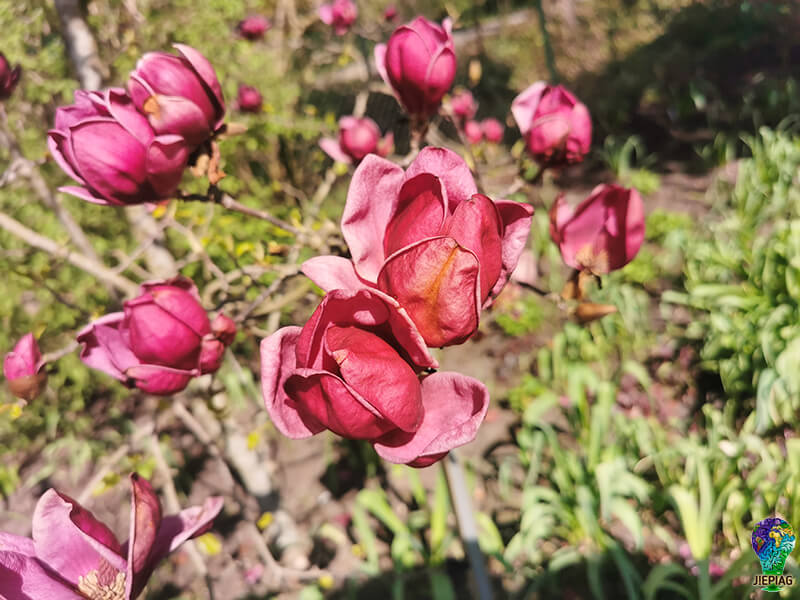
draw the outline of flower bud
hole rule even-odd
[[[392,87],[396,95],[409,114],[418,119],[425,119],[436,113],[444,95],[450,88],[454,80],[456,69],[456,59],[451,31],[452,23],[446,18],[441,26],[429,21],[423,17],[418,17],[413,21],[396,29],[386,44],[379,44],[375,49],[376,66],[384,81]]]
[[[320,140],[320,147],[332,158],[337,161],[349,164],[358,162],[368,154],[376,153],[384,157],[393,151],[393,135],[390,131],[384,138],[380,138],[380,131],[376,123],[368,117],[359,118],[351,116],[341,117],[339,124],[339,136],[337,141],[327,137]]]
[[[10,64],[4,55],[0,52],[0,100],[4,100],[10,97],[18,83],[21,72],[21,68],[19,64],[13,68],[11,68]]]
[[[499,143],[502,141],[504,132],[504,126],[500,121],[494,118],[488,118],[481,121],[481,126],[485,139],[492,143]]]
[[[17,397],[29,401],[35,399],[42,391],[46,382],[46,374],[42,371],[43,363],[41,353],[33,334],[28,333],[19,340],[12,351],[5,355],[3,366],[3,371],[8,383],[10,391]]]
[[[237,104],[240,111],[254,113],[260,112],[263,103],[263,99],[261,93],[256,88],[245,85],[240,85],[238,91]]]
[[[561,166],[582,161],[590,147],[592,126],[588,108],[576,99],[574,95],[562,86],[552,86],[540,81],[532,85],[516,97],[512,103],[511,110],[522,134],[526,139],[528,149],[537,161],[548,166]]]
[[[483,131],[480,124],[473,120],[468,120],[464,125],[464,134],[466,138],[470,144],[477,144],[482,140],[483,136]]]
[[[327,25],[333,26],[336,34],[341,36],[345,34],[356,19],[358,14],[358,8],[352,0],[335,0],[330,4],[325,4],[320,7],[318,13],[321,20]]]
[[[265,33],[271,28],[271,23],[267,18],[260,15],[253,15],[242,20],[237,26],[237,30],[240,36],[251,41],[263,38]]]
[[[467,90],[465,90],[453,96],[451,103],[452,111],[459,119],[463,120],[472,119],[475,115],[477,111],[477,105],[471,92]]]

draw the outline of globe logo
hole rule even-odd
[[[776,592],[781,590],[782,586],[790,586],[794,584],[792,575],[782,575],[787,558],[795,547],[796,537],[792,527],[788,522],[778,517],[770,517],[757,523],[751,538],[752,547],[759,559],[763,574],[755,576],[752,585],[761,586],[763,590]]]

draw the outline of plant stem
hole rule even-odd
[[[713,596],[711,588],[711,582],[709,568],[710,559],[707,558],[697,561],[698,575],[698,594],[699,600],[712,600]]]
[[[550,74],[551,83],[555,84],[559,82],[560,78],[555,63],[555,58],[550,36],[547,29],[546,18],[543,7],[542,0],[535,0],[534,4],[536,9],[541,33],[542,34],[545,53],[545,58],[548,70]]]
[[[478,542],[477,527],[469,492],[466,485],[463,469],[455,450],[451,450],[442,462],[451,499],[455,512],[460,535],[476,583],[477,595],[478,600],[492,600],[492,593],[484,558]]]

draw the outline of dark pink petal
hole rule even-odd
[[[131,198],[143,201],[139,196],[141,186],[146,177],[145,158],[145,147],[119,124],[111,120],[96,119],[82,122],[71,129],[71,145],[77,168],[89,187],[96,191],[105,198],[119,200]]]
[[[339,125],[339,142],[342,150],[356,161],[360,161],[365,156],[370,153],[375,152],[380,136],[380,131],[376,123],[371,119],[366,117],[362,118],[357,118],[350,116],[340,118]]]
[[[395,210],[399,190],[403,180],[403,170],[393,163],[375,155],[367,155],[356,169],[351,180],[341,224],[342,233],[349,247],[356,270],[360,277],[369,282],[374,282],[384,260],[383,243],[385,231],[391,217]]]
[[[211,527],[213,520],[219,513],[223,507],[224,501],[222,497],[209,497],[202,506],[195,506],[185,509],[176,515],[172,515],[165,517],[161,520],[156,539],[150,551],[149,559],[142,569],[126,580],[126,598],[135,599],[144,588],[153,571],[163,559],[176,550],[186,541],[204,533]]]
[[[183,390],[192,378],[201,375],[199,369],[186,370],[171,368],[158,365],[142,364],[127,369],[125,373],[128,379],[132,379],[137,387],[147,393],[155,395],[170,395]]]
[[[39,561],[31,556],[6,550],[0,545],[0,598],[7,600],[85,600],[82,596],[73,591],[64,583],[57,579],[44,569]]]
[[[77,587],[79,578],[104,567],[104,561],[114,569],[124,572],[126,568],[126,561],[119,553],[121,548],[113,533],[89,512],[72,499],[50,489],[39,499],[34,513],[32,535],[37,558],[65,580]]]
[[[549,86],[545,81],[537,81],[522,92],[512,101],[511,110],[513,116],[523,136],[525,136],[530,130],[542,95]]]
[[[374,439],[395,428],[391,422],[381,417],[380,413],[340,378],[327,372],[307,369],[298,369],[296,373],[288,378],[285,385],[287,395],[328,429],[341,436],[352,439]]]
[[[146,145],[151,142],[155,134],[146,117],[137,110],[135,105],[128,94],[121,88],[112,88],[105,91],[104,97],[104,101],[111,116],[129,133],[144,145]]]
[[[174,195],[182,177],[183,172],[187,164],[191,149],[182,138],[176,135],[163,135],[154,139],[147,149],[146,163],[147,179],[156,194],[157,198],[167,198]]]
[[[321,431],[325,428],[309,414],[299,411],[294,400],[287,395],[285,389],[286,380],[296,372],[296,345],[301,331],[300,327],[283,327],[269,337],[262,340],[260,347],[261,363],[261,389],[266,408],[275,427],[283,434],[293,439],[307,438]]]
[[[568,152],[582,156],[588,153],[591,145],[592,125],[590,114],[586,106],[581,103],[576,103],[570,116],[570,121],[571,133],[567,143],[567,148]]]
[[[388,256],[401,249],[422,239],[438,235],[448,214],[447,207],[448,201],[446,193],[437,177],[429,173],[421,173],[415,177],[407,180],[402,186],[399,192],[396,209],[387,226],[384,241],[384,254]]]
[[[449,205],[447,213],[452,213],[459,203],[471,197],[478,192],[474,179],[465,161],[457,154],[448,149],[436,147],[426,147],[419,154],[405,172],[405,181],[409,180],[421,173],[431,173],[440,179],[446,192]]]
[[[220,341],[216,339],[206,337],[202,340],[200,357],[199,358],[199,369],[202,374],[207,374],[216,372],[220,367],[224,357],[225,345]]]
[[[479,123],[472,120],[468,120],[464,125],[464,135],[470,144],[478,144],[482,140],[483,136],[483,131]]]
[[[347,164],[352,164],[353,159],[344,152],[341,147],[338,140],[330,138],[322,138],[319,142],[319,147],[335,161]]]
[[[195,49],[187,45],[181,44],[172,45],[178,50],[194,69],[204,83],[211,91],[216,102],[219,113],[219,118],[215,126],[215,130],[221,124],[224,117],[225,105],[222,91],[215,70],[209,61],[199,52]]]
[[[394,134],[390,131],[383,136],[379,141],[376,147],[375,151],[379,156],[384,157],[388,156],[394,152]]]
[[[147,564],[162,520],[162,512],[160,502],[150,482],[133,472],[130,477],[132,490],[130,524],[130,534],[127,553],[127,571],[126,580],[133,581],[136,574],[143,570]]]
[[[318,286],[327,292],[336,289],[350,289],[355,290],[368,287],[359,278],[355,271],[353,263],[348,259],[337,256],[316,256],[304,262],[301,268],[303,273],[308,277]]]
[[[423,412],[418,378],[415,372],[396,350],[378,336],[353,326],[339,327],[334,325],[328,328],[325,335],[326,348],[338,365],[339,371],[343,380],[387,420],[400,429],[407,431],[414,431],[419,427]]]
[[[194,101],[178,96],[171,96],[156,94],[148,99],[144,105],[150,123],[155,131],[161,133],[177,134],[185,139],[184,143],[193,146],[200,144],[210,136],[211,132],[207,117]]]
[[[438,347],[462,343],[474,333],[478,325],[479,303],[479,261],[472,252],[460,246],[453,238],[439,237],[421,241],[394,254],[386,262],[378,277],[378,288],[397,300],[406,311],[429,346]]]
[[[324,335],[328,326],[332,324],[341,326],[354,325],[376,333],[393,346],[401,354],[408,358],[416,370],[439,366],[428,351],[424,341],[406,312],[395,299],[375,289],[349,290],[337,289],[329,292],[303,328],[296,347],[297,363],[299,367],[319,369],[324,367]]]
[[[214,337],[227,346],[231,345],[235,339],[237,328],[235,321],[229,317],[222,313],[219,313],[211,323],[211,331]]]
[[[397,431],[391,432],[373,444],[378,454],[390,462],[410,464],[414,466],[425,466],[441,458],[452,449],[470,442],[474,439],[488,409],[489,395],[487,388],[479,381],[457,373],[441,372],[424,377],[421,384],[424,409],[424,418],[418,430],[413,433]]]
[[[489,297],[489,302],[498,295],[515,269],[521,256],[525,249],[530,231],[534,209],[529,204],[505,200],[499,200],[494,202],[499,212],[503,227],[502,252],[502,266],[499,278],[491,290]]]
[[[460,203],[443,228],[442,235],[455,239],[458,244],[474,253],[480,264],[480,297],[482,302],[486,299],[500,275],[502,264],[502,247],[501,243],[502,225],[498,210],[493,202],[485,195],[476,194],[472,198]]]
[[[3,366],[4,376],[9,380],[18,378],[24,376],[34,375],[38,370],[41,365],[42,356],[35,339],[32,333],[28,333],[21,338],[14,347],[14,349],[5,356]]]
[[[140,364],[139,359],[134,355],[123,336],[120,329],[124,319],[124,312],[110,313],[92,322],[77,334],[77,341],[83,345],[80,355],[81,361],[92,368],[100,370],[117,379],[124,382],[128,379],[125,371],[129,368]]]
[[[63,132],[55,129],[48,131],[47,143],[49,151],[61,169],[70,177],[80,183],[85,183],[83,179],[75,169],[75,159],[71,152],[71,147],[68,136]]]

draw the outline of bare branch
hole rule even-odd
[[[85,255],[71,250],[46,237],[41,235],[4,213],[0,212],[0,227],[28,244],[45,252],[56,258],[65,259],[71,264],[83,270],[103,282],[111,285],[128,295],[132,296],[138,294],[138,285],[132,281],[118,274],[111,269]]]
[[[62,23],[62,34],[66,43],[70,58],[82,88],[89,90],[96,90],[102,88],[102,69],[95,40],[81,12],[79,0],[55,0],[55,6]]]

